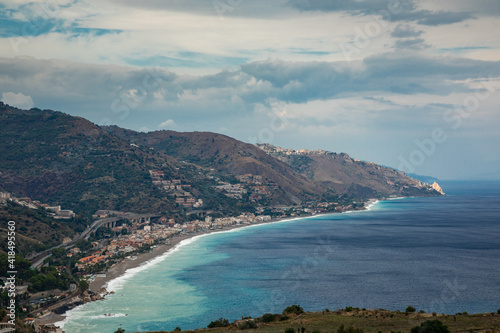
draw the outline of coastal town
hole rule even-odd
[[[105,289],[106,283],[121,274],[109,274],[111,270],[123,267],[117,270],[122,274],[125,268],[135,267],[145,261],[167,251],[183,240],[197,235],[302,216],[309,216],[324,213],[345,211],[364,208],[364,202],[341,205],[337,201],[292,206],[264,207],[257,208],[255,213],[244,213],[237,216],[215,217],[208,215],[188,221],[179,221],[160,214],[139,214],[110,210],[99,210],[92,214],[93,223],[87,230],[79,235],[88,235],[82,238],[65,238],[60,246],[53,247],[50,252],[43,257],[41,253],[29,255],[33,262],[31,269],[42,271],[53,266],[59,276],[73,276],[77,279],[68,285],[68,289],[54,289],[37,292],[30,287],[30,282],[16,286],[16,293],[22,297],[23,320],[25,324],[33,326],[40,332],[63,332],[53,324],[68,310],[85,303],[102,300],[114,291]],[[4,204],[10,203],[34,210],[42,210],[55,220],[68,220],[75,217],[75,213],[57,206],[50,206],[26,197],[19,198],[3,191],[0,195],[0,203]],[[202,199],[191,198],[188,192],[189,186],[176,180],[171,181],[161,180],[162,174],[152,171],[151,175],[157,185],[180,196],[176,197],[176,204],[186,209],[191,209],[203,206]],[[240,176],[237,184],[228,184],[221,182],[215,187],[228,196],[239,196],[246,190],[242,188],[241,183],[256,188],[252,194],[265,195],[265,190],[260,177],[248,174]],[[5,280],[2,289],[9,288]]]

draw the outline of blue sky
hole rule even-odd
[[[98,124],[111,124],[142,131],[169,129],[180,131],[211,131],[225,134],[247,142],[268,142],[288,148],[323,149],[348,153],[353,157],[413,172],[449,179],[500,179],[500,3],[496,0],[388,0],[274,0],[172,0],[48,1],[0,0],[0,98],[6,103],[23,108],[48,108],[84,117]]]

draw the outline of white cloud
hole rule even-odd
[[[5,104],[22,109],[30,109],[33,107],[34,103],[31,97],[25,95],[21,93],[5,92],[6,93],[2,93],[2,100]]]
[[[176,127],[177,125],[174,120],[170,119],[169,119],[158,125],[159,130],[160,129],[170,129]]]

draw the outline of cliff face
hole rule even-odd
[[[442,195],[445,195],[445,193],[442,189],[437,182],[434,182],[431,186],[434,190]]]
[[[403,172],[376,164],[357,160],[344,153],[339,154],[322,150],[301,150],[285,149],[267,144],[259,145],[259,147],[271,155],[288,164],[300,173],[309,179],[334,189],[338,193],[345,193],[363,197],[377,197],[394,195],[399,196],[436,196],[445,194],[432,187],[408,176]]]

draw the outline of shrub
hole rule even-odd
[[[434,320],[429,320],[422,323],[420,327],[416,326],[411,329],[411,333],[450,333],[450,331],[447,326],[442,323],[442,322],[436,319]]]
[[[304,313],[304,311],[302,307],[299,306],[301,305],[292,305],[288,307],[283,311],[283,314],[300,314]]]
[[[289,319],[290,318],[286,315],[284,315],[280,317],[279,321],[285,321]]]
[[[338,327],[337,333],[363,333],[363,330],[359,328],[356,328],[352,326],[350,326],[346,329],[343,323],[339,328]]]
[[[272,322],[276,320],[276,316],[275,315],[270,313],[265,313],[260,319],[260,321],[265,323]]]
[[[407,313],[414,313],[416,310],[414,307],[410,306],[408,306],[405,311]]]
[[[217,320],[216,321],[212,321],[207,327],[209,328],[224,327],[228,327],[230,324],[228,320],[221,317]]]
[[[353,307],[349,306],[348,305],[345,309],[345,311],[350,312],[353,310]]]
[[[286,330],[285,328],[285,333],[295,333],[295,329],[293,328],[287,328]]]
[[[258,328],[258,325],[254,322],[256,321],[250,320],[245,321],[240,323],[239,322],[238,329],[242,330],[247,329],[253,329]]]
[[[497,312],[497,314],[500,314],[500,309],[498,309]]]

